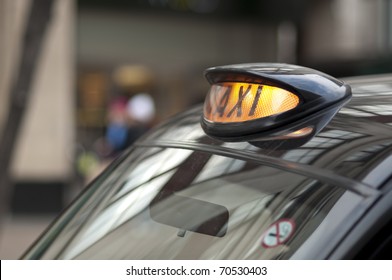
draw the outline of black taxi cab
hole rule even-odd
[[[133,145],[97,178],[46,231],[24,255],[25,259],[320,259],[391,259],[392,252],[392,76],[360,77],[341,81],[325,74],[308,68],[285,64],[255,63],[208,68],[205,75],[211,86],[204,104],[178,115],[154,129]]]

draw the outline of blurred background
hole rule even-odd
[[[62,209],[118,154],[151,127],[174,114],[202,101],[209,87],[203,75],[205,69],[212,66],[251,62],[283,62],[312,67],[337,77],[392,72],[392,0],[141,0],[135,1],[115,0],[0,0],[0,259],[17,259]]]

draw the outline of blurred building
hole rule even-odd
[[[11,191],[11,209],[15,212],[58,212],[63,208],[66,190],[72,180],[73,170],[73,154],[75,139],[74,110],[74,70],[75,64],[74,43],[75,13],[74,1],[62,1],[55,1],[50,21],[34,73],[34,80],[30,89],[31,96],[16,146],[12,163],[11,172],[13,187]],[[3,126],[8,109],[9,92],[17,74],[26,21],[31,1],[21,0],[0,0],[0,122]]]
[[[295,63],[318,68],[326,71],[333,75],[343,76],[392,70],[388,64],[391,50],[391,0],[295,0],[291,1],[279,0],[270,1],[262,0],[251,0],[247,1],[229,0],[224,1],[182,0],[101,1],[79,0],[77,50],[79,70],[83,72],[90,67],[107,70],[125,63],[143,64],[153,70],[159,90],[156,97],[161,105],[158,109],[159,116],[166,117],[197,100],[202,100],[207,87],[202,72],[206,67],[225,64],[251,62],[280,62]]]

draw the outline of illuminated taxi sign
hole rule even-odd
[[[210,84],[211,88],[205,100],[201,124],[204,130],[208,135],[228,141],[254,141],[262,138],[267,139],[276,138],[285,139],[292,136],[293,128],[299,130],[303,128],[301,124],[318,128],[311,132],[315,134],[330,121],[343,104],[351,98],[351,88],[335,78],[315,70],[299,66],[284,64],[257,63],[259,64],[242,64],[208,68],[205,75]],[[319,119],[319,124],[311,122]]]
[[[246,83],[227,82],[218,84],[212,86],[205,102],[204,111],[204,117],[207,121],[223,123],[232,123],[250,121],[282,113],[290,110],[298,106],[300,100],[298,96],[282,88],[260,84]]]

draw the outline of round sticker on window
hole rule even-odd
[[[280,245],[283,244],[291,237],[294,232],[295,228],[295,224],[293,220],[287,219],[280,219],[271,225],[264,234],[263,237],[262,242],[262,246],[265,248],[272,248]]]

